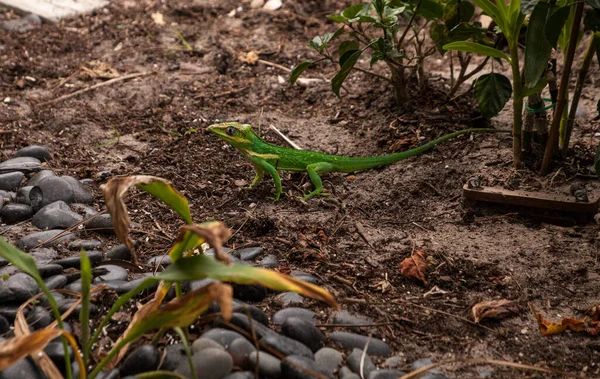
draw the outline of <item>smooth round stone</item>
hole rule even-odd
[[[275,334],[268,334],[261,339],[261,342],[286,356],[293,355],[303,356],[314,360],[314,356],[311,350],[305,345],[297,341],[285,336],[274,333]]]
[[[225,348],[219,343],[211,339],[207,338],[201,338],[203,337],[196,339],[192,344],[191,350],[192,354],[195,354],[205,349],[211,348],[215,348],[223,350],[225,350]]]
[[[368,379],[397,379],[402,376],[406,374],[405,372],[397,370],[391,369],[382,369],[384,370],[380,370],[372,371],[368,377]]]
[[[246,314],[238,313],[234,313],[229,321],[229,323],[242,329],[251,334],[252,334],[253,330],[258,340],[269,334],[276,334],[276,333],[263,324],[255,320],[251,324]],[[225,328],[229,328],[229,324],[224,324],[221,319],[216,320],[216,324]]]
[[[210,248],[204,251],[205,256],[206,255],[215,257],[214,256],[215,254],[214,248]],[[222,247],[222,251],[223,253],[227,253],[231,251],[231,248],[226,247]]]
[[[119,370],[115,368],[114,370],[108,371],[102,370],[96,377],[96,379],[119,379],[120,375],[120,374]]]
[[[72,209],[77,212],[84,215],[85,219],[95,215],[99,213],[96,209],[85,204],[79,203],[74,203],[70,204]]]
[[[11,326],[8,321],[4,316],[0,315],[0,335],[2,335],[6,333],[10,330],[10,326]]]
[[[203,349],[201,354],[194,354],[192,357],[192,363],[195,372],[198,378],[209,379],[221,379],[230,373],[233,367],[233,359],[228,353],[222,350],[214,348]],[[177,373],[189,378],[191,375],[190,366],[187,359],[181,362],[175,371]]]
[[[222,379],[255,379],[255,375],[254,372],[248,371],[237,371],[239,372],[235,372],[228,375],[224,378]]]
[[[227,350],[233,358],[234,365],[243,369],[249,368],[249,362],[248,357],[250,353],[256,351],[255,346],[247,340],[239,338],[233,341]]]
[[[262,351],[258,352],[253,352],[249,354],[249,362],[253,369],[258,365],[259,373],[263,376],[269,378],[281,378],[281,360],[272,355]]]
[[[18,361],[14,364],[1,371],[0,372],[0,379],[14,379],[18,378],[25,379],[46,379],[46,377],[36,364],[34,364],[29,358],[25,358]]]
[[[433,364],[433,361],[429,358],[422,358],[412,362],[411,366],[412,370],[418,370],[422,368]],[[435,369],[428,371],[434,373],[438,373],[440,372],[438,369]]]
[[[73,268],[80,269],[80,259],[79,255],[69,257],[65,258],[54,261],[55,264],[59,264],[64,268]],[[93,251],[86,251],[85,253],[90,261],[91,264],[93,265],[97,264],[101,262],[103,258],[101,251],[91,250]]]
[[[17,241],[16,246],[23,250],[29,250],[46,241],[64,232],[64,230],[60,229],[53,229],[55,230],[50,230],[38,232],[33,233],[23,237]],[[56,239],[51,242],[46,243],[41,247],[49,247],[57,245],[63,243],[65,243],[75,238],[75,233],[67,233]]]
[[[98,240],[85,240],[80,239],[73,241],[68,244],[68,249],[72,251],[76,251],[85,250],[87,251],[96,250],[100,249],[102,246],[102,242]],[[109,257],[108,256],[108,252],[106,257],[111,258]]]
[[[283,323],[281,331],[283,335],[293,339],[302,343],[310,348],[312,352],[315,352],[322,347],[325,341],[325,336],[313,323],[296,317],[290,317]]]
[[[40,329],[44,328],[52,323],[54,319],[51,315],[48,310],[40,306],[35,306],[30,312],[27,318],[28,324],[36,329]]]
[[[36,174],[27,182],[27,186],[33,187],[36,186],[44,180],[49,177],[51,177],[55,176],[54,172],[51,170],[41,170]]]
[[[265,268],[272,269],[277,268],[279,265],[279,261],[276,255],[272,254],[270,254],[265,257],[259,262],[260,265]]]
[[[251,260],[255,258],[264,252],[264,249],[261,247],[247,247],[249,248],[244,248],[237,250],[235,250],[232,254],[238,258],[239,258],[244,261]]]
[[[17,172],[13,172],[2,174],[0,174],[0,189],[7,191],[12,191],[16,189],[21,186],[21,183],[25,176],[22,172],[18,171]]]
[[[313,284],[318,284],[320,283],[320,279],[314,275],[301,271],[296,270],[292,270],[290,274],[290,276],[291,276],[297,279]]]
[[[74,281],[65,286],[64,290],[69,290],[69,291],[81,293],[82,287],[82,283],[81,279],[78,279]]]
[[[9,305],[0,305],[0,316],[2,316],[6,318],[11,324],[14,323],[20,304],[11,304]],[[23,311],[24,315],[27,316],[29,312],[29,308],[25,308]]]
[[[305,303],[305,298],[296,292],[285,292],[277,295],[275,298],[276,303],[282,306],[283,307],[287,307],[291,305],[301,305]]]
[[[346,363],[350,370],[355,373],[362,377],[367,378],[369,377],[370,373],[376,370],[376,367],[369,355],[365,355],[363,367],[363,375],[361,375],[360,368],[360,364],[362,359],[363,350],[355,348],[352,352],[347,358]]]
[[[373,319],[362,315],[353,315],[346,311],[338,311],[334,313],[332,319],[332,323],[338,325],[360,325],[369,324],[373,323]]]
[[[131,291],[144,281],[147,278],[140,278],[125,283],[115,288],[117,294],[121,295]],[[149,294],[154,292],[158,287],[158,283],[153,283],[143,291],[142,291],[140,295],[145,296]]]
[[[58,342],[50,342],[44,349],[44,351],[62,373],[66,372],[64,348],[62,343]],[[70,345],[68,348],[69,358],[69,362],[72,362],[74,357],[72,349]]]
[[[110,214],[102,214],[95,217],[84,223],[85,229],[94,231],[99,233],[110,234],[114,234],[114,229],[111,218]]]
[[[404,364],[404,360],[399,356],[393,356],[386,359],[383,364],[383,367],[394,368],[400,367]]]
[[[75,178],[70,176],[62,176],[60,177],[70,185],[73,192],[74,200],[75,203],[90,204],[94,203],[94,197],[90,189],[85,185]]]
[[[29,254],[35,261],[36,265],[41,266],[45,266],[54,265],[53,260],[57,259],[58,253],[56,250],[52,248],[41,247],[30,250]]]
[[[0,303],[4,304],[11,303],[16,303],[20,304],[40,292],[40,290],[37,284],[33,278],[27,274],[19,272],[9,277],[8,279],[0,283]]]
[[[17,157],[5,161],[0,164],[0,172],[7,172],[20,171],[26,173],[38,171],[42,168],[41,161],[35,158],[31,157]]]
[[[9,225],[24,221],[30,219],[34,214],[32,207],[26,204],[10,203],[3,206],[0,210],[0,216],[3,222]]]
[[[187,360],[185,352],[184,345],[180,343],[176,344],[165,346],[164,353],[164,358],[159,370],[174,371],[177,367],[182,361]]]
[[[321,372],[327,373],[329,375],[333,375],[334,372],[336,372],[342,363],[343,359],[342,353],[334,349],[328,347],[324,347],[315,352],[315,361]]]
[[[64,275],[56,275],[51,277],[44,279],[44,282],[47,288],[50,290],[63,288],[67,283],[67,277]]]
[[[38,206],[31,197],[31,194],[41,191],[41,196],[42,200],[39,206],[42,207],[55,202],[61,200],[68,204],[74,202],[74,194],[71,185],[62,178],[54,176],[50,176],[42,181],[30,191],[30,197],[31,203],[34,209]]]
[[[220,283],[220,281],[210,278],[206,278],[204,279],[187,282],[184,282],[183,285],[186,285],[188,291],[192,291],[200,289],[212,283]],[[220,308],[218,308],[216,312],[220,312]],[[216,304],[216,301],[215,303],[212,304]]]
[[[130,260],[132,257],[131,253],[128,247],[125,244],[121,244],[116,246],[111,249],[106,253],[106,257],[111,259]]]
[[[16,200],[16,194],[13,192],[8,191],[0,190],[0,206],[4,204],[5,203],[12,202]]]
[[[115,265],[101,265],[97,267],[106,269],[109,273],[96,277],[93,283],[101,283],[101,282],[118,280],[127,281],[128,279],[128,274],[127,270],[122,267]]]
[[[214,341],[218,343],[226,349],[228,348],[231,343],[235,340],[239,338],[246,338],[239,333],[230,330],[219,328],[213,328],[203,333],[200,337],[209,339]]]
[[[157,348],[153,345],[143,345],[132,352],[122,363],[119,368],[120,370],[121,376],[134,375],[140,373],[154,370],[158,367],[160,360],[160,354]]]
[[[42,162],[49,161],[50,157],[50,152],[46,147],[39,145],[30,145],[20,149],[15,153],[15,157],[32,157],[37,159]]]
[[[15,201],[20,204],[24,204],[29,205],[31,204],[30,197],[30,192],[33,187],[31,186],[24,186],[26,187],[21,187],[17,192]]]
[[[244,303],[234,299],[233,301],[234,313],[238,313],[246,316],[248,311],[252,319],[264,325],[269,325],[269,319],[266,313],[261,309],[256,306]]]
[[[266,288],[260,285],[247,285],[233,284],[233,296],[237,299],[247,302],[259,302],[265,299],[268,292]]]
[[[320,374],[327,376],[326,373],[320,371],[319,367],[314,360],[308,358],[303,356],[292,355],[286,357],[286,360],[282,361],[281,366],[281,373],[283,378],[290,379],[312,379],[315,377],[306,371],[307,370]],[[306,370],[303,370],[296,366],[300,366]]]
[[[335,331],[328,336],[330,340],[341,345],[345,349],[363,348],[367,343],[369,337],[361,335],[345,332]],[[384,357],[389,356],[392,352],[391,348],[386,343],[379,339],[375,338],[371,338],[367,350],[367,354]]]
[[[83,217],[72,211],[64,201],[57,201],[47,205],[40,209],[34,216],[32,221],[33,225],[43,230],[48,229],[66,229],[82,221]]]
[[[316,314],[312,311],[302,308],[297,308],[294,307],[290,308],[286,308],[281,310],[277,312],[272,316],[272,320],[273,324],[278,325],[282,325],[288,318],[292,317],[296,317],[310,322],[314,324],[317,322],[316,318]]]
[[[159,266],[166,267],[172,264],[172,260],[171,257],[165,254],[166,255],[161,255],[152,257],[147,261],[147,265],[151,267],[155,268]]]
[[[119,288],[127,283],[128,283],[128,281],[120,280],[112,280],[114,281],[101,282],[101,284],[105,285],[110,289],[115,291],[116,292]]]
[[[58,275],[62,273],[63,269],[61,265],[55,264],[49,264],[45,265],[41,265],[37,267],[39,273],[42,278],[46,278],[52,276]]]

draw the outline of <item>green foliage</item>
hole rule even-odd
[[[524,69],[525,86],[529,88],[534,87],[536,83],[540,80],[544,71],[547,67],[552,49],[552,44],[546,39],[545,29],[551,8],[548,2],[539,1],[533,10],[530,17],[526,37],[526,45],[524,63]]]
[[[489,119],[495,116],[500,112],[511,97],[512,93],[512,86],[510,81],[506,76],[495,73],[491,73],[480,76],[474,83],[474,92],[480,111],[485,118]]]
[[[510,58],[503,52],[497,49],[477,43],[465,41],[460,41],[458,42],[453,42],[443,46],[444,50],[453,50],[474,53],[481,55],[497,58],[503,59],[510,62]]]

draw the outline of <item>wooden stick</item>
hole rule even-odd
[[[111,85],[118,82],[137,77],[145,76],[153,74],[153,72],[143,72],[141,73],[136,73],[123,76],[117,78],[111,79],[107,81],[93,85],[66,95],[59,97],[55,99],[44,102],[38,104],[39,107],[44,106],[52,104],[63,101],[100,87]]]
[[[258,62],[259,62],[272,67],[278,68],[287,72],[291,72],[292,70],[286,67],[276,63],[270,62],[265,60],[259,59]]]
[[[286,142],[295,149],[298,150],[302,150],[302,148],[300,147],[292,141],[275,127],[276,126],[270,125],[269,124],[269,128],[275,132],[277,134]]]

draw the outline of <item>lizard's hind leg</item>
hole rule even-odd
[[[323,194],[323,188],[322,181],[318,173],[325,173],[333,171],[335,168],[332,164],[324,162],[320,162],[308,165],[306,169],[310,179],[315,188],[313,191],[303,196],[303,200],[307,200],[314,196],[327,196],[328,194]]]

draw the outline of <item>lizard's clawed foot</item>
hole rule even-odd
[[[330,196],[330,193],[313,191],[307,194],[302,197],[302,200],[307,200],[315,196]]]

